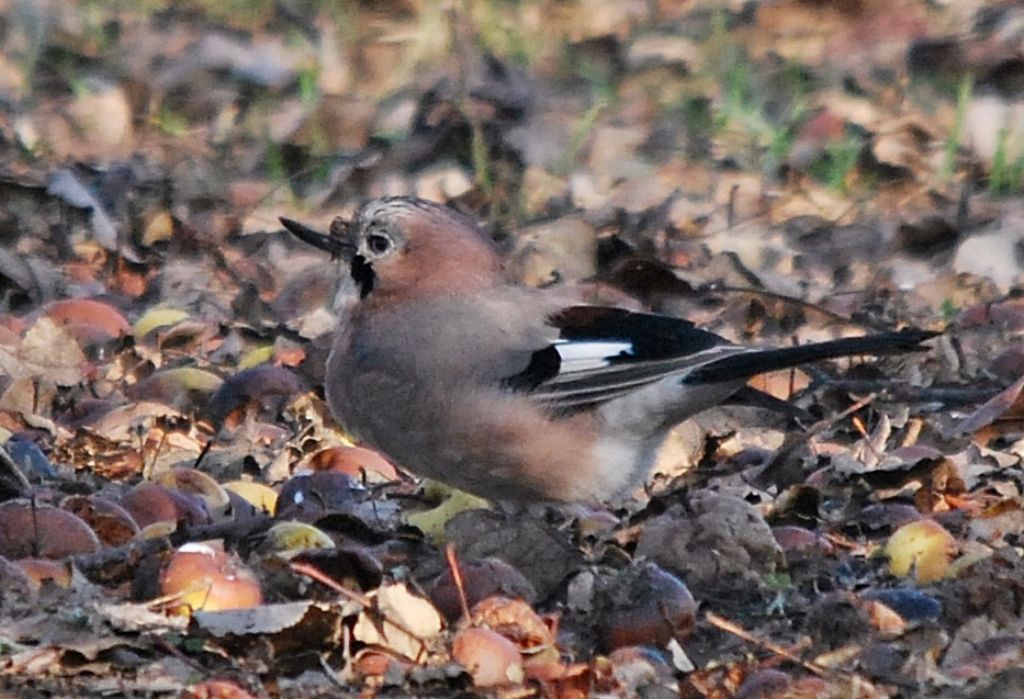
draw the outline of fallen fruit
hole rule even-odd
[[[486,558],[479,561],[460,562],[459,566],[467,605],[471,608],[482,600],[496,595],[523,599],[530,603],[536,599],[536,592],[530,582],[517,570],[507,563],[497,558]],[[458,590],[450,567],[439,575],[428,588],[431,600],[441,613],[451,622],[457,621],[463,612]]]
[[[316,471],[328,471],[344,473],[358,479],[363,478],[365,473],[368,479],[375,482],[385,482],[397,480],[398,474],[394,466],[375,451],[361,447],[347,446],[337,446],[321,450],[310,457],[309,462],[312,469]]]
[[[889,559],[889,572],[895,576],[904,577],[913,571],[918,582],[925,583],[935,581],[945,576],[950,564],[958,549],[956,541],[952,535],[936,521],[929,519],[921,519],[902,526],[891,535],[883,550]]]
[[[272,515],[276,509],[278,493],[267,485],[250,481],[243,481],[239,480],[223,484],[223,488],[238,495],[247,501],[256,509]]]
[[[473,679],[474,685],[478,687],[490,687],[521,682],[524,676],[522,657],[517,647],[507,638],[489,629],[473,627],[460,631],[453,640],[452,653],[453,659],[465,667]]]
[[[653,563],[622,570],[605,591],[607,601],[602,627],[602,640],[605,647],[611,649],[633,645],[650,645],[661,647],[674,638],[683,638],[689,634],[695,622],[697,604],[686,585],[678,578]]]
[[[165,486],[150,482],[143,482],[134,487],[122,496],[120,503],[123,508],[129,512],[140,528],[144,528],[153,523],[166,521],[173,522],[184,521],[192,525],[209,523],[210,515],[205,503],[201,498],[174,490]]]
[[[283,553],[296,552],[311,549],[320,549],[335,548],[335,543],[331,537],[313,525],[296,521],[283,521],[276,524],[267,531],[266,537],[260,547],[261,551],[268,552]]]
[[[178,492],[200,498],[204,501],[209,511],[215,515],[221,515],[228,509],[229,499],[225,490],[217,481],[207,474],[192,468],[182,468],[169,469],[154,477],[154,482],[172,489]]]
[[[25,558],[13,562],[27,575],[36,591],[47,581],[67,590],[71,586],[72,578],[72,572],[69,564],[54,560],[33,558]]]
[[[121,506],[105,498],[95,495],[73,495],[64,499],[60,505],[61,509],[71,512],[83,520],[93,530],[104,545],[111,546],[119,546],[125,544],[139,534],[140,529],[132,516]]]
[[[173,553],[161,574],[160,583],[161,593],[165,596],[173,596],[172,612],[179,614],[188,614],[195,611],[218,611],[254,607],[262,603],[261,585],[255,574],[242,563],[225,552],[218,542],[198,542],[183,545]]]
[[[34,505],[27,500],[8,500],[0,505],[0,554],[11,559],[28,558],[48,558],[53,559],[99,551],[101,547],[99,539],[85,521],[70,512],[48,505]]]

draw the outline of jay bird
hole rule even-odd
[[[346,261],[359,296],[346,311],[327,363],[325,391],[331,411],[345,430],[410,470],[486,498],[502,501],[601,502],[627,494],[644,480],[668,431],[683,420],[744,393],[750,377],[814,361],[863,354],[894,354],[924,350],[919,344],[938,333],[912,329],[782,348],[754,348],[736,345],[681,318],[582,304],[570,289],[535,289],[514,285],[504,276],[501,257],[476,222],[443,205],[408,197],[389,197],[366,202],[350,222],[335,218],[328,236],[286,218],[280,222],[297,237]]]

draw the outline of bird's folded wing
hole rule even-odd
[[[696,368],[729,355],[751,351],[744,348],[732,346],[723,346],[668,360],[625,360],[599,368],[577,371],[564,371],[539,386],[530,393],[531,398],[557,408],[576,408],[607,401],[671,376],[677,376],[681,379]]]
[[[698,328],[686,320],[607,307],[573,306],[552,317],[549,322],[559,333],[558,340],[532,353],[525,369],[504,380],[507,387],[529,393],[531,398],[555,410],[579,409],[605,402],[668,377],[677,376],[682,381],[697,383],[736,382],[769,371],[793,367],[811,361],[861,354],[885,354],[909,352],[922,349],[919,344],[937,333],[912,329],[785,348],[747,348],[734,345],[715,334]]]
[[[632,312],[616,308],[588,306],[573,306],[552,317],[549,322],[558,332],[558,339],[551,344],[534,352],[527,367],[504,381],[510,388],[527,392],[535,400],[556,409],[578,408],[604,402],[671,375],[683,375],[694,368],[723,357],[751,350],[733,345],[715,334],[698,328],[688,321],[665,316]]]

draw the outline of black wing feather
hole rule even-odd
[[[699,328],[689,321],[662,315],[639,313],[611,307],[573,306],[555,315],[548,322],[560,332],[558,341],[533,353],[525,369],[503,381],[510,389],[529,393],[533,399],[557,410],[577,410],[605,402],[673,375],[678,375],[689,384],[740,381],[765,372],[793,367],[813,361],[862,354],[893,354],[923,350],[919,344],[939,333],[912,329],[777,349],[740,348],[714,333]],[[589,343],[620,343],[629,347],[629,351],[593,357],[596,361],[574,370],[559,351],[559,347]]]
[[[636,313],[614,307],[574,306],[566,309],[549,319],[549,324],[560,332],[558,342],[533,353],[527,367],[521,372],[506,379],[503,384],[514,390],[529,392],[534,399],[557,409],[575,409],[607,401],[675,373],[681,373],[712,358],[718,348],[733,346],[716,334],[703,330],[686,320],[653,314]],[[621,342],[630,345],[630,352],[604,356],[603,366],[577,371],[565,371],[565,364],[558,348],[560,344]]]

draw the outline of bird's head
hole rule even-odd
[[[446,206],[410,197],[389,197],[370,201],[360,208],[350,221],[338,216],[331,224],[329,234],[323,234],[290,219],[280,219],[284,227],[302,240],[330,253],[348,264],[362,299],[389,300],[473,290],[491,286],[501,278],[501,263],[496,250],[474,222]]]

